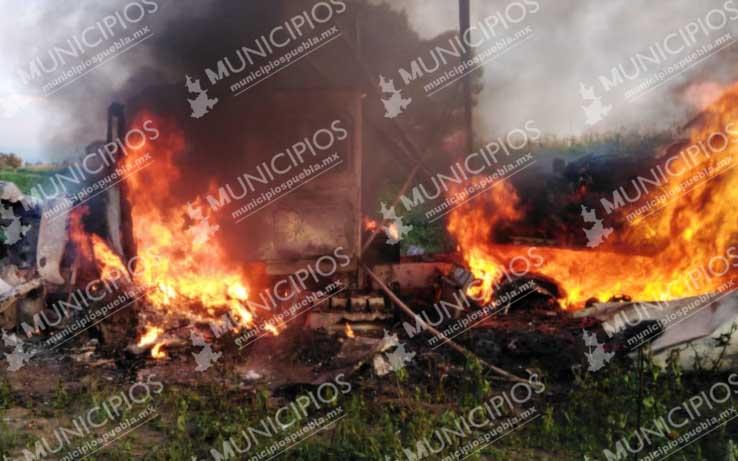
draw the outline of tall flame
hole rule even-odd
[[[718,145],[714,133],[723,133],[729,142],[711,155],[698,156],[678,155],[670,167],[674,171],[691,171],[697,178],[707,167],[719,172],[684,188],[684,178],[671,179],[660,191],[673,198],[650,216],[619,228],[595,251],[553,248],[512,247],[493,243],[492,235],[501,220],[513,222],[523,215],[517,194],[509,184],[500,183],[480,197],[454,210],[449,217],[448,230],[457,240],[461,253],[475,276],[484,282],[476,288],[490,298],[496,281],[509,270],[513,258],[522,254],[528,258],[532,271],[556,280],[564,290],[564,308],[580,308],[589,297],[604,301],[623,294],[639,300],[660,301],[724,290],[727,282],[733,281],[738,251],[733,247],[738,241],[738,173],[734,167],[738,151],[738,85],[733,85],[707,109],[689,130],[690,146]],[[645,248],[656,248],[656,253],[649,256],[638,255]],[[642,205],[641,201],[624,210],[624,215]]]
[[[89,213],[89,209],[85,206],[70,211],[70,221],[69,232],[71,240],[75,243],[82,257],[87,260],[95,262],[100,271],[100,278],[108,280],[117,280],[123,278],[128,278],[128,272],[123,262],[117,254],[111,250],[107,243],[101,237],[96,234],[88,234],[85,230],[82,222],[84,217]]]
[[[231,265],[217,239],[210,234],[215,228],[210,210],[198,202],[170,206],[162,205],[170,193],[170,183],[176,181],[180,174],[173,159],[184,150],[184,136],[176,126],[157,118],[160,135],[153,146],[145,146],[139,149],[139,154],[151,148],[154,166],[127,177],[128,197],[132,205],[133,233],[141,259],[136,271],[137,280],[146,285],[159,287],[148,296],[148,301],[158,309],[199,320],[210,318],[216,308],[227,309],[240,318],[245,316],[240,309],[248,297],[248,292],[245,274]],[[131,154],[125,158],[126,164],[134,164],[136,156]],[[154,119],[152,115],[143,112],[137,120]],[[201,238],[202,225],[211,238]],[[204,312],[192,308],[196,303],[205,308]],[[183,305],[190,305],[191,309],[183,309]],[[188,218],[196,222],[188,223]]]
[[[127,269],[119,257],[112,251],[104,240],[97,235],[93,234],[91,237],[94,256],[101,269],[101,278],[113,280],[122,276],[127,276]]]
[[[133,126],[142,126],[145,120],[153,120],[160,137],[136,149],[130,148],[123,161],[124,166],[128,171],[139,170],[126,178],[127,197],[131,204],[132,222],[138,257],[134,273],[136,283],[150,288],[145,298],[154,315],[145,317],[147,322],[157,322],[152,318],[182,318],[197,322],[218,321],[226,312],[242,327],[252,326],[253,317],[246,304],[249,294],[246,273],[230,264],[217,239],[217,228],[209,208],[196,200],[190,203],[183,200],[172,205],[171,184],[180,179],[180,172],[175,163],[175,158],[183,152],[185,145],[183,134],[175,124],[144,111],[136,117]],[[151,155],[151,167],[137,168],[143,155]],[[147,332],[156,331],[158,341],[164,333],[151,325],[146,325]],[[153,354],[161,354],[160,347]]]

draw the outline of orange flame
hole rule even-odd
[[[378,222],[366,216],[365,216],[363,220],[364,228],[367,231],[371,231],[375,230],[378,226]]]
[[[141,337],[137,343],[137,346],[142,347],[146,347],[156,343],[156,342],[164,331],[161,328],[149,326]]]
[[[118,278],[123,275],[127,274],[126,268],[120,258],[112,251],[104,240],[97,235],[93,234],[91,237],[94,256],[101,270],[101,277],[110,280]]]
[[[281,332],[279,327],[275,324],[266,322],[264,325],[264,329],[269,332],[274,336],[279,336],[280,332]]]
[[[383,228],[387,233],[389,237],[399,240],[400,236],[399,226],[393,221],[385,221],[381,224]],[[364,230],[370,232],[375,231],[381,225],[378,221],[365,216],[363,219]]]
[[[76,243],[77,247],[83,258],[96,262],[99,269],[101,278],[109,280],[118,279],[121,277],[127,277],[127,269],[119,256],[111,250],[107,243],[97,234],[89,234],[85,232],[82,222],[83,217],[90,211],[87,207],[81,207],[70,212],[70,221],[69,232],[71,240]]]
[[[165,353],[163,350],[164,343],[158,343],[153,346],[153,347],[151,351],[151,357],[157,359],[162,359],[167,357],[166,351]]]
[[[139,340],[136,346],[143,348],[152,346],[151,353],[151,357],[158,359],[167,358],[166,354],[162,349],[164,345],[160,338],[163,333],[163,329],[156,327],[148,326],[146,330]]]
[[[150,288],[146,295],[147,306],[155,315],[145,317],[147,323],[170,319],[182,318],[195,322],[217,321],[227,312],[241,328],[253,326],[253,316],[246,305],[249,293],[246,275],[227,261],[225,252],[217,240],[218,227],[210,209],[196,200],[190,203],[173,197],[171,187],[181,176],[174,159],[185,150],[184,133],[174,124],[144,111],[136,117],[132,126],[142,126],[146,120],[152,120],[159,131],[158,138],[138,148],[129,148],[123,163],[127,171],[139,170],[126,177],[127,197],[131,205],[134,238],[136,242],[138,259],[133,270],[136,283]],[[151,165],[143,168],[136,167],[144,155],[151,155]],[[153,331],[162,332],[155,325],[146,325],[147,332],[142,339],[149,338]],[[155,356],[163,354],[160,346],[151,352]]]
[[[727,161],[730,166],[722,172],[685,188],[684,183],[688,176],[673,178],[659,190],[659,194],[666,192],[671,199],[660,210],[649,217],[617,229],[596,251],[537,247],[514,247],[492,243],[492,235],[501,220],[512,222],[522,216],[517,195],[512,187],[503,182],[477,198],[452,211],[447,228],[457,241],[459,249],[472,272],[482,283],[473,294],[489,299],[496,281],[509,272],[514,258],[524,256],[531,272],[544,275],[558,282],[565,293],[563,303],[565,308],[580,308],[587,299],[596,298],[601,301],[624,295],[642,301],[662,301],[724,290],[735,277],[734,267],[738,267],[738,250],[734,246],[738,241],[738,171],[733,168],[738,151],[738,85],[733,85],[699,117],[690,129],[690,147],[714,142],[714,133],[723,133],[729,140],[726,146],[700,158],[679,155],[671,167],[675,171],[687,170],[697,175],[709,168],[715,169]],[[621,211],[625,215],[643,205],[642,200]],[[657,249],[652,256],[642,256],[645,248]]]

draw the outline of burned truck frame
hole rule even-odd
[[[384,296],[371,292],[359,266],[364,236],[362,204],[362,93],[352,90],[290,90],[273,91],[262,104],[253,105],[245,98],[221,117],[213,116],[209,125],[217,127],[211,137],[199,137],[196,132],[187,142],[189,151],[206,151],[213,136],[219,137],[220,130],[236,132],[234,147],[239,145],[246,154],[234,172],[232,183],[221,187],[208,200],[223,200],[225,190],[227,204],[221,211],[235,220],[230,232],[231,239],[241,237],[241,245],[232,245],[238,260],[263,264],[266,274],[274,280],[288,275],[340,249],[350,259],[327,284],[338,281],[349,289],[306,318],[311,326],[329,328],[343,321],[375,320],[388,317]],[[58,209],[61,198],[36,202],[31,209],[38,217],[33,228],[38,230],[23,244],[28,262],[25,277],[8,286],[23,288],[15,296],[6,297],[5,317],[0,317],[4,329],[16,327],[23,321],[33,326],[33,316],[44,310],[44,301],[63,299],[76,287],[95,277],[91,268],[84,268],[70,250],[74,243],[70,238],[70,208],[50,218],[43,210]],[[86,233],[99,235],[124,261],[135,260],[136,247],[126,181],[122,180],[84,201],[88,211],[81,224]],[[235,186],[264,173],[270,164],[275,171],[282,172],[289,163],[292,171],[279,178],[273,170],[269,175],[285,191],[266,203],[249,209],[240,195],[233,193]],[[125,106],[114,102],[108,109],[106,141],[111,146],[127,132]],[[109,329],[119,346],[134,339],[135,308],[100,329]],[[251,181],[247,199],[263,198],[276,184]],[[111,164],[99,174],[110,174],[119,165]],[[27,298],[35,300],[32,308],[25,306]],[[308,108],[305,112],[295,113],[294,107]],[[18,190],[14,200],[26,200]],[[112,152],[120,161],[120,152]]]

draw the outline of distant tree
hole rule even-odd
[[[23,161],[17,154],[13,153],[0,153],[0,168],[4,168],[17,169],[23,165]]]
[[[17,155],[13,153],[9,154],[8,155],[7,162],[10,167],[14,169],[16,169],[22,166],[23,164],[23,160]]]

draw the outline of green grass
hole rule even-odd
[[[56,172],[55,170],[44,171],[36,170],[32,170],[21,168],[13,170],[11,169],[6,169],[0,170],[0,180],[13,182],[18,186],[23,193],[28,194],[34,186],[46,180]]]
[[[376,389],[359,388],[340,403],[348,415],[333,428],[326,430],[298,445],[282,458],[293,460],[352,459],[360,460],[406,459],[402,449],[414,447],[418,440],[430,437],[436,429],[453,427],[453,421],[493,395],[506,390],[510,385],[491,381],[477,363],[469,362],[462,378],[435,386],[413,384],[402,374],[385,378],[383,396],[376,395]],[[558,453],[562,456],[547,459],[575,460],[602,459],[602,448],[612,448],[616,441],[634,431],[639,383],[634,370],[625,362],[594,373],[585,373],[564,393],[534,403],[544,416],[468,458],[472,460],[492,459],[499,460],[533,459],[530,453]],[[242,428],[255,425],[264,415],[272,414],[283,403],[266,394],[248,399],[223,398],[221,390],[212,389],[206,392],[179,391],[166,406],[176,409],[176,417],[159,421],[159,429],[164,431],[166,441],[145,459],[157,461],[209,457],[208,447],[221,447],[224,440],[237,435]],[[664,370],[648,362],[645,366],[641,422],[646,423],[667,413],[671,408],[727,376],[713,373],[685,376],[675,366]],[[738,440],[738,430],[730,423],[673,456],[676,461],[705,461],[722,460],[731,449],[732,440]],[[448,454],[470,439],[458,439],[454,445],[445,449],[443,455]]]
[[[666,146],[679,138],[678,130],[672,129],[657,133],[644,133],[636,131],[601,133],[595,133],[580,137],[566,137],[544,136],[532,145],[533,156],[545,152],[552,152],[566,160],[590,153],[634,155],[641,155],[654,152],[660,147]]]
[[[492,380],[476,361],[469,361],[461,372],[441,379],[418,379],[419,376],[435,376],[440,369],[418,365],[413,370],[387,376],[375,381],[365,374],[350,380],[354,389],[335,403],[345,409],[345,418],[294,447],[276,459],[305,460],[341,459],[364,460],[404,460],[403,448],[413,448],[419,439],[429,438],[440,427],[451,428],[456,419],[492,396],[509,389],[510,384]],[[579,461],[603,459],[603,448],[612,448],[617,440],[632,433],[636,426],[636,411],[639,382],[631,363],[613,362],[596,373],[582,372],[573,383],[549,384],[545,397],[532,401],[543,416],[466,459],[473,460],[553,460]],[[166,386],[161,396],[154,397],[160,416],[90,458],[95,459],[164,461],[188,459],[211,459],[210,448],[222,451],[223,443],[232,436],[239,440],[241,430],[257,426],[260,421],[314,388],[309,386],[273,394],[263,389],[241,391],[212,386],[194,388]],[[687,375],[675,366],[662,369],[647,361],[645,365],[641,423],[645,425],[690,397],[709,388],[716,381],[726,379],[726,374],[706,371]],[[31,402],[34,414],[54,418],[73,417],[121,390],[104,383],[79,394],[59,390],[50,402]],[[738,430],[734,423],[729,423],[669,458],[678,461],[722,461],[735,452]],[[12,434],[3,426],[0,441],[0,452],[21,446],[32,446],[36,439],[23,434]],[[247,452],[251,456],[280,438],[275,437]],[[466,438],[445,449],[441,455],[446,455],[467,442]],[[311,413],[303,422],[330,408],[325,408],[316,414]]]

